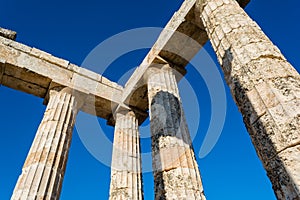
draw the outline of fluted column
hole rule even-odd
[[[249,132],[258,155],[262,162],[273,185],[273,188],[278,199],[300,199],[300,78],[299,74],[284,57],[278,49],[263,32],[260,28],[244,11],[235,0],[199,0],[197,4],[198,12],[207,32],[222,68],[228,85],[239,109],[243,116],[243,119]]]
[[[66,166],[75,118],[78,111],[78,100],[73,96],[70,88],[55,88],[50,91],[49,101],[44,116],[40,125],[22,170],[22,174],[20,175],[12,196],[11,200],[40,199],[48,199],[50,200],[59,199],[61,188]]]
[[[152,161],[154,178],[155,194],[155,199],[192,199],[203,200],[205,199],[200,175],[197,163],[196,162],[192,145],[181,102],[174,72],[172,68],[168,65],[164,65],[161,69],[151,67],[147,73],[148,93],[150,115],[152,146]]]
[[[141,164],[140,145],[139,130],[138,125],[138,121],[133,111],[121,111],[116,114],[116,120],[114,136],[113,152],[112,161],[111,172],[110,195],[110,200],[143,200],[142,179]]]

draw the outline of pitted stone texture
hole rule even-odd
[[[14,31],[13,31],[6,29],[0,27],[0,36],[13,40],[15,40],[17,35],[18,34]]]
[[[140,143],[138,126],[138,122],[135,115],[133,111],[121,111],[116,114],[116,121],[114,137],[113,154],[112,161],[110,191],[110,200],[143,200],[142,180],[140,148]]]
[[[74,124],[76,115],[79,108],[78,102],[72,94],[69,88],[63,89],[54,89],[50,91],[50,98],[42,121],[40,125],[24,165],[22,170],[22,174],[20,175],[12,196],[11,200],[30,199],[48,199],[50,200],[59,199],[63,179],[65,171],[72,134]]]
[[[236,1],[232,0],[198,0],[197,7],[200,11],[200,16],[202,21],[205,26],[213,47],[224,72],[226,81],[230,88],[233,96],[242,114],[246,126],[250,134],[258,155],[262,161],[273,186],[274,191],[278,199],[300,199],[300,168],[298,163],[300,155],[299,150],[294,146],[300,144],[300,77],[298,73],[286,60],[279,50],[262,31],[258,25],[246,14]]]
[[[150,68],[148,74],[148,94],[150,110],[151,130],[152,145],[153,169],[155,185],[155,199],[197,199],[201,200],[205,199],[199,170],[195,158],[189,133],[188,128],[186,123],[178,90],[175,75],[172,69],[166,64],[162,69]]]

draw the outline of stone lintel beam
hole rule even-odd
[[[199,20],[199,14],[195,6],[196,0],[190,0],[188,1],[184,1],[182,5],[176,13],[172,17],[163,30],[155,43],[138,68],[134,72],[130,79],[126,83],[123,94],[123,102],[128,105],[137,107],[141,110],[147,110],[147,94],[146,96],[147,89],[143,81],[143,75],[149,67],[160,62],[158,58],[160,57],[175,68],[176,70],[184,75],[182,72],[188,63],[209,39],[204,28],[197,20]],[[240,5],[244,7],[248,4],[249,0],[237,0]]]
[[[15,40],[17,35],[18,34],[14,31],[13,31],[3,28],[0,27],[0,36],[4,37],[11,40]]]
[[[49,92],[49,88],[54,86],[61,86],[73,88],[75,90],[88,95],[88,96],[81,110],[88,113],[107,119],[112,115],[112,112],[120,102],[122,95],[123,87],[113,82],[98,74],[70,63],[66,60],[52,56],[51,54],[45,52],[22,44],[0,36],[0,84],[21,91],[43,98],[46,98],[45,102],[47,102],[47,93]]]

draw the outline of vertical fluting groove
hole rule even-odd
[[[127,126],[125,118],[122,119],[123,123],[123,127],[125,127],[125,130],[123,132],[123,138],[124,138],[122,142],[123,142],[124,146],[123,151],[122,149],[123,154],[123,173],[122,178],[123,176],[123,183],[122,181],[123,186],[127,185],[128,173],[127,175],[128,171],[124,170],[125,169],[127,169],[128,165],[128,149],[127,142],[128,144],[127,140],[128,136],[126,128],[127,129],[126,125]]]
[[[172,89],[176,95],[179,101],[180,116],[180,120],[177,120],[177,121],[173,118],[172,117],[175,127],[178,127],[178,132],[179,140],[177,140],[178,145],[186,148],[186,145],[188,145],[188,148],[192,148],[192,144],[190,139],[190,135],[189,131],[187,127],[187,123],[186,123],[182,105],[180,98],[180,94],[178,88],[179,87],[175,87],[177,84],[175,76],[172,72],[173,71],[168,71],[169,78],[170,77],[172,77],[170,84]],[[187,168],[190,176],[195,179],[196,183],[200,183],[201,187],[202,187],[202,183],[200,179],[197,178],[199,173],[199,170],[193,170],[194,169],[198,169],[198,166],[194,160],[190,161],[193,162],[189,164],[189,157],[193,159],[194,155],[192,155],[192,151],[188,149],[184,149],[184,152],[180,152],[180,154],[178,158],[181,162],[180,165],[185,167],[181,168]],[[175,104],[174,98],[170,98],[171,100],[171,104]],[[183,156],[187,157],[181,161],[181,159],[179,159]],[[194,198],[197,198],[196,194],[194,193],[193,192]],[[193,186],[194,188],[194,182],[192,182]],[[187,197],[188,196],[190,195],[186,193]],[[192,169],[190,167],[188,166],[192,166]]]
[[[131,139],[132,143],[131,148],[131,156],[132,160],[131,165],[132,170],[131,173],[131,180],[132,178],[131,185],[131,191],[133,195],[133,197],[131,198],[136,199],[137,197],[137,184],[135,184],[133,183],[138,183],[137,178],[137,176],[136,178],[138,172],[136,170],[136,161],[135,144],[137,143],[135,139],[135,135],[134,130],[136,130],[135,124],[135,120],[132,116],[131,119],[133,123],[131,125]]]
[[[299,105],[300,87],[299,85],[300,77],[297,71],[293,68],[280,51],[264,33],[260,28],[244,11],[234,0],[223,0],[223,6],[215,6],[212,0],[206,0],[200,11],[200,17],[205,25],[208,35],[222,68],[227,83],[243,117],[246,126],[257,153],[263,164],[272,183],[275,194],[278,199],[300,199],[300,137],[299,133],[300,115]]]
[[[172,70],[167,70],[162,73],[163,75],[164,81],[166,85],[166,90],[167,92],[165,96],[164,94],[164,102],[165,106],[163,107],[168,106],[166,107],[170,109],[166,109],[168,118],[171,120],[171,127],[166,127],[167,132],[170,131],[170,133],[167,133],[167,135],[172,134],[171,136],[176,138],[181,135],[179,132],[177,132],[180,126],[180,124],[176,125],[175,120],[172,116],[172,106],[176,104],[172,104],[173,99],[172,96],[178,97],[179,95],[175,93],[171,86],[171,80],[169,80],[175,78],[173,77],[174,75],[170,73],[168,73]],[[179,159],[181,155],[180,151],[177,147],[176,149],[175,152],[171,152],[172,157],[171,158],[171,169],[179,168],[176,165],[182,166],[182,163],[180,159]],[[180,149],[180,143],[179,145],[178,140],[176,140],[175,145],[179,147]],[[181,166],[180,168],[179,166],[181,174],[183,174],[183,170]],[[185,190],[185,195],[188,195]],[[172,148],[173,150],[173,145]]]
[[[132,145],[130,145],[131,162],[131,167],[132,171],[130,172],[131,182],[130,186],[131,188],[132,198],[135,199],[136,197],[136,192],[135,194],[136,189],[136,185],[133,184],[136,182],[137,184],[137,181],[135,181],[135,156],[134,149],[135,142],[133,136],[134,138],[134,131],[135,129],[134,124],[135,126],[133,117],[131,117],[131,122],[132,120],[131,127],[131,131],[130,129],[131,134],[130,137]]]
[[[60,90],[55,89],[50,91],[50,98],[45,113],[34,140],[28,155],[21,174],[15,188],[11,200],[27,199],[49,199],[54,200],[59,198],[65,167],[69,149],[74,122],[77,112],[75,98],[70,93],[70,89],[67,88]],[[73,109],[76,110],[76,113],[73,113]]]
[[[137,170],[139,164],[141,159],[138,157],[137,152],[139,149],[139,139],[138,141],[139,134],[136,116],[132,111],[119,111],[116,115],[116,120],[114,140],[114,145],[113,153],[111,174],[110,195],[110,200],[125,199],[143,200],[141,193],[142,188],[140,187],[142,179],[140,178],[141,174],[140,170]],[[114,163],[119,160],[123,160],[118,166],[114,167]],[[121,138],[118,142],[117,138]],[[119,150],[120,154],[116,154]],[[119,179],[123,179],[120,182]]]
[[[130,155],[130,140],[129,142],[130,138],[130,126],[128,122],[129,121],[131,121],[131,117],[129,115],[129,120],[124,119],[126,122],[126,128],[127,126],[126,133],[126,150],[127,148],[126,152],[126,156],[127,160],[126,159],[127,167],[131,170],[126,172],[128,173],[126,174],[125,175],[127,179],[126,182],[126,186],[127,184],[129,188],[129,191],[127,192],[131,193],[131,199],[133,195],[132,191],[130,191],[130,189],[132,189],[129,185],[131,176],[132,166],[130,166],[130,162],[133,160],[128,158],[132,155]]]
[[[121,148],[122,149],[119,149],[121,153],[121,160],[120,171],[121,169],[120,178],[120,185],[123,186],[123,181],[124,183],[123,179],[124,175],[123,177],[124,169],[123,171],[124,166],[125,156],[124,150],[125,152],[124,136],[124,132],[121,132],[119,129],[121,136],[121,143],[120,141],[121,145],[120,144]],[[124,127],[124,122],[123,118],[120,119],[121,127]]]
[[[134,148],[135,142],[133,136],[134,138],[134,128],[135,130],[134,123],[134,119],[135,118],[131,117],[131,122],[132,120],[130,134],[131,134],[130,137],[131,142],[130,149],[131,164],[131,168],[132,170],[130,174],[131,179],[130,188],[131,186],[132,199],[137,198],[136,192],[136,185],[132,184],[135,182],[137,183],[137,181],[135,181],[136,174],[135,169],[135,157]]]
[[[50,148],[45,159],[45,166],[42,171],[42,175],[46,180],[50,180],[48,183],[51,181],[50,174],[51,176],[53,168],[52,170],[53,165],[50,159],[50,164],[49,161],[49,157],[53,150],[54,147],[54,152],[56,152],[57,146],[58,145],[60,144],[60,140],[57,141],[58,144],[54,144],[55,140],[57,137],[57,135],[59,135],[59,139],[64,133],[62,132],[62,134],[58,134],[62,131],[63,126],[63,123],[65,123],[65,115],[66,111],[68,108],[68,106],[64,106],[64,104],[63,102],[68,101],[68,99],[69,99],[67,94],[63,94],[62,101],[62,110],[61,114],[59,115],[55,130],[54,135],[52,138],[50,134],[50,138],[51,142]],[[44,176],[45,170],[46,172],[47,167],[51,167],[50,171],[48,170],[47,170],[49,174],[45,176]],[[42,194],[47,194],[46,190],[45,192],[41,191]],[[50,185],[48,185],[48,190],[50,189]],[[60,123],[59,125],[59,121],[62,121],[61,125]],[[40,182],[38,187],[40,187],[41,182]],[[55,158],[57,155],[52,158],[55,159]],[[42,181],[41,177],[40,180]],[[63,121],[61,120],[62,118],[63,120]],[[38,195],[37,193],[36,195]],[[51,166],[48,166],[49,165]]]
[[[135,142],[136,152],[136,157],[137,155],[136,162],[136,166],[137,166],[136,170],[137,176],[136,174],[137,186],[137,198],[142,200],[143,198],[143,187],[142,182],[143,184],[142,174],[141,165],[142,167],[142,162],[140,146],[141,142],[140,141],[140,137],[139,132],[135,132],[135,136],[136,144]],[[135,130],[139,130],[138,121],[136,118],[135,121]]]
[[[182,106],[180,101],[180,97],[174,72],[169,66],[165,66],[161,69],[154,69],[149,72],[148,79],[148,95],[149,103],[151,135],[152,139],[153,163],[153,171],[155,184],[155,199],[205,199],[203,192],[202,183],[198,179],[199,170],[197,165],[192,158],[194,158],[192,146],[190,139],[187,139],[189,133],[185,126],[186,121],[182,119],[185,115],[182,111]]]
[[[40,140],[35,151],[31,153],[33,153],[34,154],[33,161],[28,167],[29,167],[29,174],[32,174],[32,176],[27,176],[24,183],[23,187],[29,186],[28,191],[29,192],[31,184],[33,181],[35,173],[37,169],[36,168],[35,170],[33,165],[38,164],[41,158],[43,151],[43,149],[41,149],[46,141],[48,137],[48,132],[47,132],[50,127],[50,124],[44,122],[44,119],[41,124],[41,127],[45,126],[45,129],[38,129],[38,131],[42,131],[42,134],[37,133],[37,135],[42,135]],[[27,196],[26,192],[27,193],[26,189],[25,189],[21,191],[20,197],[22,197],[24,193],[25,195],[25,199]],[[41,151],[41,153],[39,157],[38,152]],[[46,114],[45,117],[46,119]],[[51,120],[46,120],[49,121]],[[38,157],[38,161],[37,159]],[[47,109],[46,110],[47,112]],[[35,172],[32,172],[33,171]]]
[[[64,130],[61,130],[63,134],[60,134],[58,142],[59,146],[55,149],[55,155],[53,160],[51,164],[52,168],[50,172],[50,176],[51,180],[48,183],[48,190],[50,194],[54,194],[56,195],[60,193],[61,185],[62,182],[58,182],[59,177],[64,175],[65,167],[65,162],[67,161],[68,155],[68,151],[71,140],[72,132],[68,133],[69,128],[70,130],[69,123],[73,114],[73,110],[76,106],[74,102],[74,97],[72,97],[69,93],[68,95],[68,102],[65,110],[66,114],[63,119],[65,119],[61,125]],[[54,187],[49,187],[51,185],[55,185],[53,184],[57,182],[61,183],[60,184],[54,193]],[[62,159],[61,160],[57,159],[59,152],[62,152]],[[53,170],[56,168],[58,170]]]
[[[172,128],[174,133],[174,137],[179,138],[176,140],[176,144],[179,148],[175,149],[177,150],[177,155],[173,161],[174,164],[173,165],[174,168],[177,168],[176,164],[177,160],[176,162],[177,159],[180,166],[184,166],[182,160],[180,159],[182,155],[182,153],[180,150],[182,145],[183,148],[185,146],[180,144],[181,142],[183,145],[184,141],[182,139],[182,133],[180,130],[181,125],[182,127],[181,120],[176,120],[175,118],[171,117],[172,123],[173,124]],[[167,102],[170,109],[169,110],[169,116],[171,116],[173,115],[172,110],[172,105],[175,105],[176,103],[172,97],[173,94],[176,98],[178,98],[179,103],[179,107],[180,119],[182,118],[181,113],[181,107],[179,99],[179,93],[176,93],[175,89],[173,89],[171,85],[173,85],[175,88],[174,84],[178,84],[173,82],[175,80],[175,76],[170,69],[166,72],[165,73],[166,81],[169,86],[168,91],[172,90],[172,93],[167,93]],[[184,167],[180,167],[181,174],[184,174]],[[189,195],[185,189],[184,191],[186,196],[190,196]]]
[[[29,195],[35,196],[37,191],[36,190],[35,188],[32,188],[33,186],[38,185],[41,180],[42,172],[42,170],[47,166],[40,166],[44,164],[45,165],[41,160],[43,158],[45,150],[46,144],[48,140],[52,133],[54,134],[55,131],[49,131],[48,131],[44,133],[47,134],[44,136],[47,136],[42,138],[46,138],[45,139],[39,148],[41,148],[41,154],[38,159],[38,162],[36,163],[39,163],[32,173],[33,174],[32,178],[29,183],[26,183],[30,186],[29,187],[28,191],[24,191],[25,193],[24,197],[22,198],[28,198]],[[58,101],[58,105],[55,110],[61,110],[62,108],[60,101]],[[56,121],[56,115],[55,115],[57,112],[54,113],[54,117],[53,121]],[[57,102],[57,98],[55,96],[54,101],[56,100]],[[30,195],[30,190],[32,190],[32,192]],[[55,128],[54,130],[57,128],[55,126]],[[54,125],[57,126],[57,125],[58,124]],[[52,136],[51,138],[53,138]],[[59,96],[60,98],[60,95]]]

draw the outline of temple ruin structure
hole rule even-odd
[[[196,161],[177,85],[178,74],[185,75],[186,65],[208,40],[210,40],[224,74],[225,79],[231,91],[232,96],[242,115],[253,144],[271,182],[276,197],[281,200],[300,200],[300,77],[298,73],[261,29],[243,10],[249,0],[190,0],[184,2],[180,8],[173,16],[142,63],[135,71],[124,87],[113,82],[100,75],[45,52],[14,41],[17,33],[4,29],[0,29],[0,84],[42,98],[47,106],[46,110],[12,195],[12,200],[37,199],[59,199],[75,120],[79,110],[106,119],[110,125],[115,126],[110,187],[110,200],[138,199],[143,199],[142,178],[139,127],[149,115],[151,127],[152,155],[153,172],[155,184],[155,199],[194,199],[201,200],[205,199],[199,168]],[[169,50],[177,49],[181,56]],[[177,34],[183,34],[188,37],[179,38]]]

